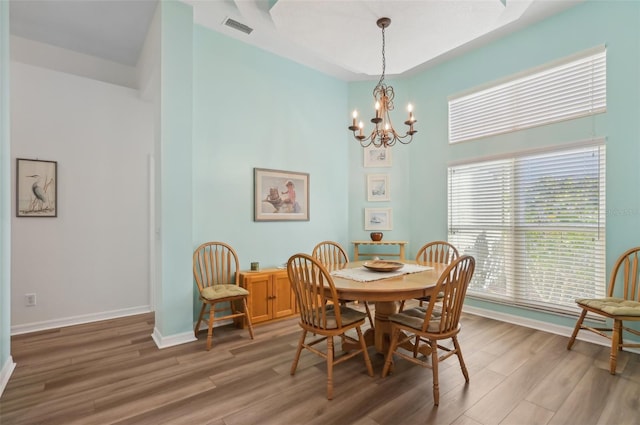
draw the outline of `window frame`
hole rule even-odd
[[[470,90],[466,92],[450,96],[448,100],[448,136],[449,144],[453,144],[503,134],[553,123],[606,112],[607,108],[606,65],[606,45],[601,45],[585,51]]]
[[[452,164],[448,167],[447,195],[448,210],[448,240],[463,253],[476,256],[476,272],[468,291],[469,297],[516,306],[564,314],[576,314],[579,310],[573,300],[581,295],[592,297],[603,297],[606,289],[606,217],[605,213],[606,189],[605,171],[606,163],[606,147],[603,138],[541,150],[525,151],[505,156],[480,159]],[[596,224],[593,223],[593,216],[581,226],[573,223],[560,224],[556,222],[529,224],[523,221],[522,212],[516,204],[523,199],[517,196],[521,191],[516,181],[517,161],[521,162],[520,167],[532,158],[546,155],[583,154],[590,151],[598,151],[597,174],[597,189],[590,188],[598,191]],[[554,247],[553,242],[545,241],[544,235],[573,235],[576,253],[584,255],[590,244],[577,239],[581,231],[586,239],[593,235],[593,258],[584,259],[590,268],[591,290],[582,294],[581,282],[577,272],[561,281],[533,276],[528,281],[526,268],[530,264],[540,265],[545,263],[541,259],[536,262],[527,257],[527,249],[522,240],[527,232],[536,231],[543,229],[537,240],[544,241]],[[478,175],[468,187],[463,184],[456,189],[466,190],[463,195],[469,194],[469,203],[462,204],[452,196],[453,184],[452,172],[473,167],[493,167],[497,170],[507,169],[514,180],[496,184],[501,191],[494,195]],[[547,281],[553,287],[548,293],[548,297],[555,297],[557,289],[574,295],[564,295],[560,302],[551,302],[529,299],[527,294],[532,286],[529,281],[546,291]],[[496,203],[498,221],[491,216],[493,203],[485,210],[481,203],[486,196],[486,202]],[[558,259],[552,255],[548,263],[561,262],[562,252],[558,252]],[[501,194],[507,199],[505,208],[501,203],[505,200],[495,199]],[[580,170],[569,170],[574,175],[580,175]],[[570,262],[564,266],[569,270],[573,267]],[[500,252],[491,258],[490,252]],[[504,292],[491,292],[504,288]],[[514,164],[509,171],[509,161]],[[593,175],[595,169],[588,171]],[[485,241],[479,237],[484,234]],[[585,247],[576,245],[581,242]],[[466,217],[460,218],[463,213]]]

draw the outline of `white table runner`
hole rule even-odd
[[[362,282],[366,282],[384,279],[412,273],[415,273],[434,269],[430,266],[424,266],[416,264],[405,264],[401,269],[391,272],[380,272],[369,270],[363,266],[355,268],[347,268],[338,270],[331,272],[332,276],[340,277]]]

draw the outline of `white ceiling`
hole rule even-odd
[[[391,24],[385,31],[386,75],[409,73],[427,67],[571,7],[584,0],[182,0],[193,6],[194,21],[198,24],[345,80],[371,79],[382,72],[382,33],[375,21],[382,16],[391,18]],[[11,32],[17,36],[54,45],[131,66],[135,66],[158,0],[11,0],[10,9]],[[223,24],[228,17],[254,29],[249,35]]]

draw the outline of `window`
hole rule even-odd
[[[460,96],[449,98],[449,142],[454,143],[519,130],[569,119],[606,112],[606,50],[603,46],[564,60],[562,64],[543,67],[527,74],[493,86]]]
[[[576,312],[575,298],[605,296],[605,146],[601,140],[597,144],[452,166],[448,168],[449,240],[463,253],[473,255],[476,260],[476,270],[468,291],[469,296],[550,311],[570,313]]]

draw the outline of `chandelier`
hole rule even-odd
[[[347,128],[352,131],[354,136],[360,143],[363,148],[372,145],[376,148],[393,146],[397,142],[404,144],[408,144],[412,141],[413,135],[418,131],[413,128],[416,121],[413,114],[412,105],[408,104],[408,119],[404,122],[409,128],[403,136],[399,135],[394,128],[389,114],[394,108],[394,90],[392,86],[388,86],[384,83],[385,73],[385,29],[392,23],[390,18],[383,17],[377,20],[377,26],[382,29],[382,73],[380,79],[372,92],[375,102],[375,117],[370,120],[374,125],[372,132],[368,136],[364,136],[362,120],[356,125],[358,114],[354,109],[352,125]]]

